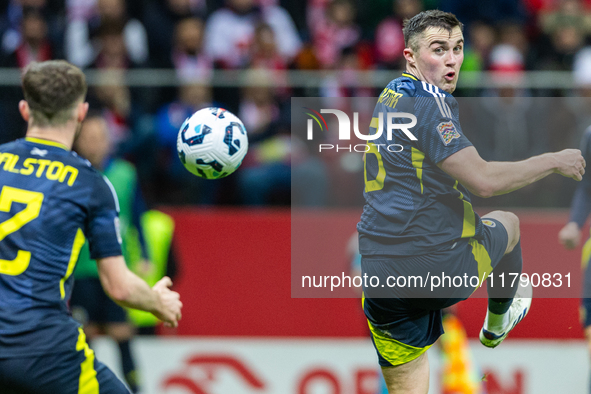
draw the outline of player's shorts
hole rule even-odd
[[[70,308],[72,312],[72,316],[79,322],[84,325],[91,323],[103,324],[108,323],[119,323],[127,321],[127,312],[106,295],[98,278],[81,278],[75,280],[70,303]]]
[[[22,357],[0,358],[0,392],[9,394],[130,394],[130,392],[111,370],[95,358],[94,353],[88,346],[83,331],[79,328],[79,335],[75,350],[38,356]]]
[[[486,278],[504,255],[508,242],[507,231],[499,221],[488,218],[484,221],[482,241],[474,238],[458,240],[445,245],[441,250],[424,255],[403,257],[381,256],[362,256],[362,276],[379,278],[379,283],[368,287],[364,282],[364,295],[363,306],[381,366],[392,366],[402,364],[417,358],[429,348],[443,332],[441,310],[469,297],[482,283],[482,278]],[[441,277],[457,278],[455,282],[450,279],[445,286],[441,286]],[[433,277],[440,278],[439,287],[431,287],[438,282]],[[453,284],[460,284],[459,277],[462,285],[457,287]]]

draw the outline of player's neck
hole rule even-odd
[[[46,140],[59,143],[70,149],[72,148],[74,138],[75,134],[75,131],[70,124],[67,124],[62,127],[47,127],[29,126],[26,133],[26,137],[35,138]]]
[[[416,77],[419,81],[423,81],[427,82],[426,80],[418,68],[411,65],[407,63],[405,69],[404,73],[410,74]]]

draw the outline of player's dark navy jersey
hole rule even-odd
[[[58,143],[37,139],[27,138],[0,146],[0,357],[27,356],[75,349],[78,336],[78,325],[70,316],[67,305],[73,285],[72,273],[81,247],[88,238],[93,259],[121,255],[120,238],[118,231],[118,214],[117,199],[109,183],[88,162]]]
[[[577,186],[571,206],[569,222],[576,222],[581,229],[583,227],[591,211],[591,177],[588,175],[584,175],[582,181]],[[586,129],[582,139],[580,149],[583,157],[587,163],[591,163],[591,126]]]
[[[379,126],[379,113],[383,114],[382,123],[383,133],[378,139],[367,142],[371,149],[364,155],[365,171],[365,207],[358,226],[360,252],[364,255],[380,255],[405,256],[425,254],[438,249],[444,244],[460,238],[478,237],[481,232],[480,217],[473,211],[468,191],[454,179],[435,165],[460,150],[472,145],[463,134],[460,125],[457,101],[449,94],[430,84],[417,80],[414,76],[405,73],[402,77],[393,80],[382,92],[375,108],[369,134],[374,134]],[[388,140],[386,129],[387,113],[400,112],[413,114],[417,121],[416,126],[407,130],[418,140],[413,141],[399,129],[392,132],[392,139]],[[409,119],[394,119],[395,123],[409,123]]]

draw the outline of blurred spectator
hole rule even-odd
[[[455,0],[440,0],[439,9],[455,14],[467,29],[475,21],[482,21],[486,23],[493,24],[501,22],[510,22],[522,24],[526,23],[528,18],[527,9],[522,1],[508,0],[481,0],[477,1]]]
[[[378,26],[375,33],[375,39],[376,55],[378,63],[392,69],[403,69],[404,65],[403,50],[405,46],[404,39],[402,32],[402,24],[405,19],[409,19],[423,10],[420,0],[393,0],[392,5],[393,15],[383,20]]]
[[[40,13],[48,26],[48,37],[54,47],[61,48],[63,39],[64,22],[62,17],[63,13],[63,4],[61,0],[7,0],[6,9],[4,13],[0,13],[0,32],[2,36],[2,51],[12,53],[21,44],[23,40],[21,28],[23,15],[28,11],[33,10]]]
[[[92,108],[101,109],[102,115],[107,123],[110,135],[111,147],[110,154],[119,157],[124,157],[132,162],[141,170],[146,170],[152,167],[153,161],[148,158],[151,151],[152,136],[153,128],[146,126],[151,124],[146,118],[146,114],[142,102],[137,96],[141,92],[134,94],[130,88],[125,83],[125,73],[121,70],[101,71],[98,77],[97,85],[90,89],[87,98]]]
[[[309,3],[308,16],[308,24],[311,34],[316,57],[323,68],[331,68],[337,65],[341,52],[345,48],[355,46],[361,38],[361,28],[355,23],[356,11],[354,3],[350,0],[313,0]]]
[[[557,0],[556,3],[559,6],[555,9],[546,9],[539,14],[539,23],[541,28],[544,33],[551,35],[566,26],[573,27],[584,35],[591,33],[591,14],[588,9],[586,9],[580,0]]]
[[[161,107],[156,114],[155,123],[155,129],[157,144],[156,163],[149,192],[157,196],[159,202],[176,204],[183,203],[197,203],[210,204],[214,203],[216,188],[216,184],[189,174],[178,158],[177,143],[178,132],[183,122],[195,112],[206,107],[214,106],[212,99],[212,88],[203,81],[199,83],[185,83],[179,87],[178,94],[176,100]]]
[[[286,59],[279,54],[275,37],[275,34],[270,25],[264,23],[260,23],[256,26],[252,47],[251,45],[250,68],[257,69],[263,69],[269,72],[269,79],[277,86],[287,84],[288,77],[286,73],[288,66]],[[288,87],[277,87],[276,92],[277,96],[282,100],[288,100],[292,94],[292,90]]]
[[[244,202],[251,205],[261,205],[280,202],[289,203],[291,183],[290,156],[291,151],[290,130],[290,125],[281,112],[271,84],[263,70],[250,69],[246,78],[251,82],[252,86],[243,88],[241,101],[238,115],[244,124],[249,136],[249,150],[238,173],[239,190]]]
[[[211,72],[213,68],[213,64],[210,58],[203,53],[204,31],[204,24],[202,20],[194,17],[179,20],[175,27],[175,38],[171,55],[171,61],[180,80],[209,80],[211,77]]]
[[[461,70],[464,71],[482,71],[488,69],[489,63],[489,54],[495,43],[495,32],[492,26],[482,22],[476,21],[469,27],[468,36],[468,41],[466,44],[464,51],[464,61]]]
[[[68,24],[65,35],[65,50],[68,61],[80,67],[86,67],[95,62],[99,52],[102,50],[101,41],[96,38],[105,24],[112,26],[122,24],[123,43],[130,60],[137,64],[144,64],[148,58],[148,40],[146,31],[140,20],[128,18],[126,11],[125,0],[97,0],[95,12],[88,20],[82,18],[71,20]]]
[[[572,70],[575,53],[585,45],[586,37],[591,31],[591,14],[583,6],[579,0],[559,0],[557,3],[558,8],[545,10],[539,14],[539,24],[543,33],[537,43],[536,54],[537,69],[550,70]]]
[[[320,97],[370,97],[374,96],[374,89],[364,84],[358,72],[361,69],[358,55],[353,47],[349,47],[342,50],[335,68],[337,71],[328,75],[324,80],[320,90]]]
[[[138,66],[132,59],[125,44],[124,29],[124,24],[117,19],[112,21],[105,21],[99,28],[96,34],[96,42],[98,51],[94,60],[90,66],[91,68],[106,69],[122,70],[130,68],[134,68]]]
[[[2,62],[2,67],[14,67],[23,68],[33,61],[41,61],[50,60],[59,56],[59,51],[56,57],[55,49],[49,40],[47,23],[40,11],[33,8],[28,8],[23,11],[23,15],[21,21],[21,43],[13,52],[4,54],[4,58]]]
[[[296,30],[295,25],[289,14],[283,8],[273,5],[262,7],[256,6],[254,0],[226,0],[226,7],[216,11],[210,16],[206,23],[206,53],[217,63],[223,67],[232,68],[246,67],[250,62],[251,46],[253,42],[257,23],[264,22],[270,26],[274,33],[278,53],[286,63],[290,63],[300,50],[301,42]]]
[[[144,9],[143,20],[147,30],[150,55],[150,64],[155,67],[170,67],[170,60],[167,55],[175,39],[175,30],[178,23],[184,19],[193,17],[204,18],[207,11],[206,0],[159,0],[146,2]]]

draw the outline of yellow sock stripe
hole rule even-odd
[[[475,214],[472,206],[470,202],[466,201],[462,192],[458,190],[458,181],[456,181],[454,185],[454,189],[456,189],[460,194],[458,198],[463,201],[464,214],[463,219],[463,226],[461,238],[469,238],[475,235]]]
[[[473,238],[469,240],[469,243],[472,247],[472,253],[477,263],[478,268],[478,272],[479,282],[478,287],[482,286],[483,277],[485,281],[492,271],[491,259],[485,247]]]
[[[94,359],[95,359],[93,350],[89,348],[88,344],[86,342],[86,337],[81,327],[79,330],[79,335],[75,350],[80,351],[84,350],[84,354],[86,358],[81,365],[81,373],[79,379],[79,385],[78,394],[99,394],[99,386],[94,367]]]
[[[80,229],[78,229],[76,234],[71,253],[70,258],[65,276],[60,280],[60,291],[61,299],[65,299],[65,290],[64,286],[65,282],[71,275],[77,262],[80,251],[85,242],[85,237],[83,231]]]
[[[392,338],[386,336],[375,329],[368,320],[368,325],[372,334],[375,345],[381,356],[394,366],[406,363],[417,358],[432,346],[431,345],[424,347],[416,347],[405,344]]]
[[[423,182],[422,178],[423,170],[423,163],[425,155],[424,153],[413,147],[411,149],[412,166],[416,169],[417,178],[419,179],[421,190],[421,194],[423,194]]]

